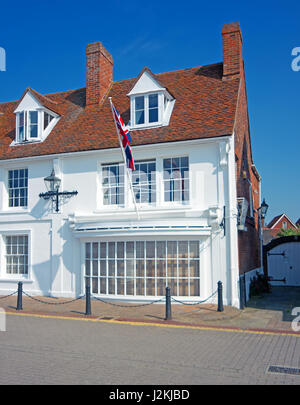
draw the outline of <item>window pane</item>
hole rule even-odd
[[[149,120],[150,124],[152,122],[158,122],[158,109],[154,108],[156,109],[149,109]]]
[[[190,287],[190,295],[193,296],[199,296],[200,294],[200,288],[199,279],[194,279],[196,280],[191,280]]]
[[[166,262],[164,261],[157,261],[157,277],[165,277],[166,275]]]
[[[9,274],[28,274],[28,235],[17,235],[15,236],[8,236],[5,238],[6,250],[5,248],[6,256],[6,272]]]
[[[136,97],[135,100],[135,109],[138,110],[143,110],[144,108],[144,96],[138,96],[140,97]]]
[[[156,107],[157,109],[158,105],[158,95],[156,94],[152,94],[154,95],[149,95],[149,108],[154,108]]]
[[[180,260],[178,263],[178,274],[179,278],[184,277],[188,277],[188,261],[186,260]]]
[[[138,111],[136,111],[135,120],[135,121],[137,125],[144,124],[145,120],[144,115],[144,111],[142,110]]]
[[[133,295],[134,293],[134,279],[130,278],[126,278],[126,294],[129,295]]]
[[[176,278],[177,276],[177,261],[175,260],[169,260],[168,263],[167,274],[168,272],[168,278],[173,277],[171,278]]]
[[[199,265],[199,261],[193,260],[191,261],[190,262],[190,277],[198,277],[200,276]]]
[[[145,275],[145,265],[144,260],[136,260],[136,277],[144,277]]]
[[[155,296],[155,280],[154,278],[152,279],[147,279],[146,282],[146,295],[151,296]]]
[[[197,241],[190,241],[190,257],[193,258],[199,258],[199,242]]]
[[[144,258],[144,242],[141,242],[137,241],[136,244],[136,258]]]
[[[149,258],[155,258],[155,242],[153,241],[147,241],[146,244],[146,257]]]
[[[165,201],[174,201],[181,202],[189,200],[189,166],[188,157],[181,157],[179,158],[174,158],[164,159],[164,171],[163,175],[164,179],[164,191]]]
[[[19,170],[12,170],[8,172],[8,188],[9,206],[12,207],[23,206],[27,206],[27,196],[28,190],[27,192],[28,182],[28,169],[21,169]]]
[[[136,201],[139,203],[154,203],[156,200],[156,172],[155,174],[156,166],[156,161],[146,161],[144,162],[135,162],[135,170],[132,174],[132,180]]]
[[[177,256],[177,242],[175,241],[170,241],[167,243],[168,257],[169,258],[176,258]]]
[[[37,125],[31,125],[30,128],[30,135],[28,135],[32,138],[37,138],[38,136],[38,129]]]
[[[102,174],[103,196],[103,205],[124,205],[124,164],[117,164],[115,165],[103,166],[102,169]]]
[[[188,256],[188,242],[186,241],[179,241],[178,244],[178,257],[181,258],[187,258]]]
[[[144,282],[144,279],[140,278],[139,278],[137,279],[136,280],[136,295],[145,295]]]
[[[166,256],[166,242],[164,241],[157,241],[156,246],[157,244],[157,258],[165,258]]]
[[[151,278],[153,277],[154,279],[155,275],[155,261],[153,260],[147,260],[146,263],[146,276],[147,278],[151,277]]]
[[[30,123],[33,124],[37,124],[38,122],[38,112],[36,111],[32,111],[28,112],[30,113]]]
[[[124,278],[120,278],[118,279],[117,280],[117,294],[119,295],[123,295],[125,294],[124,285],[125,285]]]
[[[200,274],[199,241],[157,241],[143,241],[89,242],[85,243],[85,276],[89,277],[92,290],[95,294],[119,295],[156,296],[165,295],[166,277],[171,290],[171,294],[175,296],[199,296],[200,290]],[[28,271],[28,247],[28,238],[23,235],[12,235],[6,237],[6,272],[12,274],[22,274]]]
[[[133,258],[134,256],[134,242],[127,242],[126,245],[126,258]]]
[[[134,277],[134,261],[132,260],[126,260],[126,277]]]

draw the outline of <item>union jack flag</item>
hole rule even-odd
[[[129,168],[133,170],[134,172],[135,168],[130,142],[131,142],[131,137],[128,129],[125,125],[122,118],[116,109],[111,100],[111,104],[115,122],[120,136],[121,138],[122,144],[125,154],[127,166]]]

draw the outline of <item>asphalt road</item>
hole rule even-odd
[[[97,323],[88,321],[52,319],[24,316],[8,315],[6,321],[6,332],[0,332],[0,384],[60,384],[159,385],[241,384],[300,384],[300,376],[267,372],[268,366],[273,365],[300,368],[300,337],[291,336],[199,330],[141,325],[128,325],[113,323]]]

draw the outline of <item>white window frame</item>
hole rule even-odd
[[[151,180],[151,184],[153,184],[154,182],[155,188],[155,193],[154,195],[155,197],[153,202],[141,202],[136,199],[136,203],[140,206],[156,206],[158,202],[158,189],[159,185],[157,179],[157,160],[158,159],[155,158],[151,159],[135,160],[135,165],[137,168],[137,165],[154,163],[155,165],[155,170],[153,176],[154,178],[153,183]],[[136,173],[136,171],[132,172],[131,173],[131,177],[133,188],[134,192],[135,190],[135,185],[133,179]],[[146,185],[149,186],[149,183],[147,178],[147,182]],[[149,194],[149,190],[147,193]],[[141,184],[145,185],[144,183]]]
[[[191,173],[190,158],[189,154],[180,154],[182,155],[177,155],[165,156],[161,158],[162,160],[161,166],[162,168],[162,175],[161,179],[162,183],[162,190],[161,201],[162,205],[168,206],[172,205],[173,206],[179,205],[177,206],[183,206],[190,205],[191,201]],[[174,159],[177,158],[188,158],[188,171],[189,175],[188,182],[188,188],[189,198],[186,200],[182,200],[182,199],[178,201],[177,200],[171,201],[166,201],[165,198],[165,184],[166,180],[164,178],[164,160],[169,159]]]
[[[14,210],[19,209],[23,210],[28,208],[29,190],[29,171],[28,167],[12,167],[7,170],[6,188],[7,192],[6,197],[6,203],[3,205],[9,210]],[[20,172],[22,170],[27,170],[27,186],[21,187],[27,190],[27,194],[26,199],[27,204],[25,205],[14,205],[10,206],[9,201],[10,200],[9,193],[10,189],[9,184],[9,172],[19,171]],[[16,189],[13,185],[12,189],[14,190]],[[19,199],[22,197],[18,197]]]
[[[164,107],[164,96],[163,92],[159,92],[155,91],[156,92],[151,92],[144,94],[137,94],[131,97],[131,117],[130,128],[135,129],[149,128],[158,126],[162,126]],[[149,96],[156,95],[158,96],[158,121],[154,122],[149,122]],[[144,123],[138,125],[135,120],[136,115],[135,100],[139,97],[144,97]]]
[[[85,285],[86,269],[86,257],[85,255],[86,243],[90,244],[90,251],[92,256],[93,247],[92,245],[94,242],[97,246],[97,257],[87,259],[90,263],[90,274],[86,277],[97,279],[98,288],[98,292],[93,291],[93,286],[91,282],[91,291],[96,295],[113,297],[136,298],[144,298],[150,296],[159,297],[165,295],[164,286],[162,295],[158,295],[158,280],[160,279],[165,281],[171,278],[176,282],[177,294],[175,295],[174,290],[172,295],[185,298],[196,299],[201,295],[201,283],[202,276],[201,272],[203,267],[203,258],[201,254],[201,240],[191,237],[187,238],[175,237],[177,238],[156,239],[148,238],[122,239],[108,240],[110,239],[100,240],[87,240],[82,244],[83,252],[83,286]],[[138,260],[144,261],[144,269],[146,269],[147,260],[154,262],[154,277],[149,277],[154,283],[155,295],[147,295],[147,288],[144,289],[144,295],[137,294],[137,279],[144,279],[144,286],[147,286],[147,274],[144,270],[144,276],[138,278],[136,273]],[[134,280],[133,287],[133,294],[127,294],[125,280],[127,277],[127,260],[133,261],[133,276],[129,278]],[[183,259],[179,257],[179,242],[188,242],[188,257]],[[105,258],[101,261],[105,262],[104,270],[105,276],[100,276],[100,272],[101,268],[100,263],[100,243],[105,244]],[[165,251],[166,255],[164,259],[157,257],[157,242],[166,242]],[[188,295],[179,296],[179,282],[184,279],[187,280]],[[198,277],[190,277],[190,261],[194,261],[199,263],[198,272]],[[193,259],[190,255],[190,242],[195,242],[199,243],[198,248],[198,257]],[[154,242],[155,253],[153,258],[147,257],[146,252],[147,242]],[[160,261],[164,261],[166,266],[165,277],[158,277],[157,265]],[[137,258],[136,242],[144,242],[144,258]],[[176,242],[176,257],[168,257],[168,242]],[[187,262],[187,275],[184,277],[180,277],[178,272],[180,268],[179,264],[182,260]],[[191,280],[198,280],[198,287],[199,295],[191,295]],[[177,270],[175,277],[170,277],[168,270],[169,262],[174,262]],[[124,266],[124,276],[118,276],[117,271],[117,264],[118,260],[123,260]],[[120,278],[124,280],[124,294],[118,294],[117,289],[117,280]],[[133,257],[127,258],[126,247],[126,243],[133,243],[134,248],[133,253]],[[118,259],[117,252],[117,243],[120,242],[124,244],[124,256]],[[110,242],[115,242],[114,251],[114,258],[110,258],[108,252]],[[109,261],[114,262],[115,272],[113,276],[109,276]],[[100,289],[100,278],[105,279],[105,294],[99,293]],[[109,278],[114,280],[113,285],[114,293],[107,293],[109,290]],[[97,275],[93,277],[93,265],[97,271]]]
[[[25,230],[9,230],[1,231],[0,238],[0,249],[1,253],[0,258],[1,262],[0,273],[0,279],[5,280],[9,280],[17,282],[18,281],[31,281],[32,270],[31,266],[32,260],[32,250],[31,246],[32,240],[32,231],[27,229]],[[27,236],[28,240],[28,270],[27,274],[11,274],[7,273],[6,250],[6,236]]]
[[[100,175],[101,195],[101,208],[106,209],[120,209],[128,206],[127,178],[125,164],[120,162],[115,162],[117,163],[104,163],[100,165]],[[103,171],[105,167],[109,167],[110,166],[122,166],[123,168],[124,174],[123,172],[124,180],[123,186],[124,192],[124,201],[121,205],[121,203],[115,204],[104,204],[104,189],[105,191],[104,182],[104,178]]]
[[[16,133],[15,144],[21,144],[29,142],[40,142],[44,140],[48,135],[59,120],[59,116],[51,111],[47,109],[43,108],[37,108],[35,109],[27,109],[16,113]],[[37,137],[30,137],[30,127],[31,126],[30,119],[30,112],[37,112],[38,117],[37,120]],[[24,126],[23,139],[20,138],[20,118],[21,114],[24,114]],[[45,113],[46,113],[53,117],[45,129],[44,128],[44,121]]]

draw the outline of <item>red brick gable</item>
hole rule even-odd
[[[19,102],[0,103],[0,160],[72,152],[112,148],[119,147],[109,103],[108,97],[112,97],[113,102],[127,124],[130,114],[130,104],[127,95],[137,80],[133,78],[113,83],[102,103],[86,107],[86,90],[82,89],[40,96],[39,100],[44,106],[47,101],[54,104],[62,117],[50,134],[43,142],[10,146],[15,137],[15,116],[14,111]],[[133,146],[155,143],[181,141],[203,138],[218,137],[232,134],[234,125],[240,78],[236,78],[229,81],[222,81],[223,71],[223,63],[158,74],[153,76],[169,90],[176,100],[169,126],[131,132]]]
[[[286,222],[287,224],[287,228],[291,228],[295,229],[297,228],[296,225],[284,214],[280,214],[282,215],[275,216],[265,228],[268,229],[273,229],[280,230],[283,226],[283,222]]]

